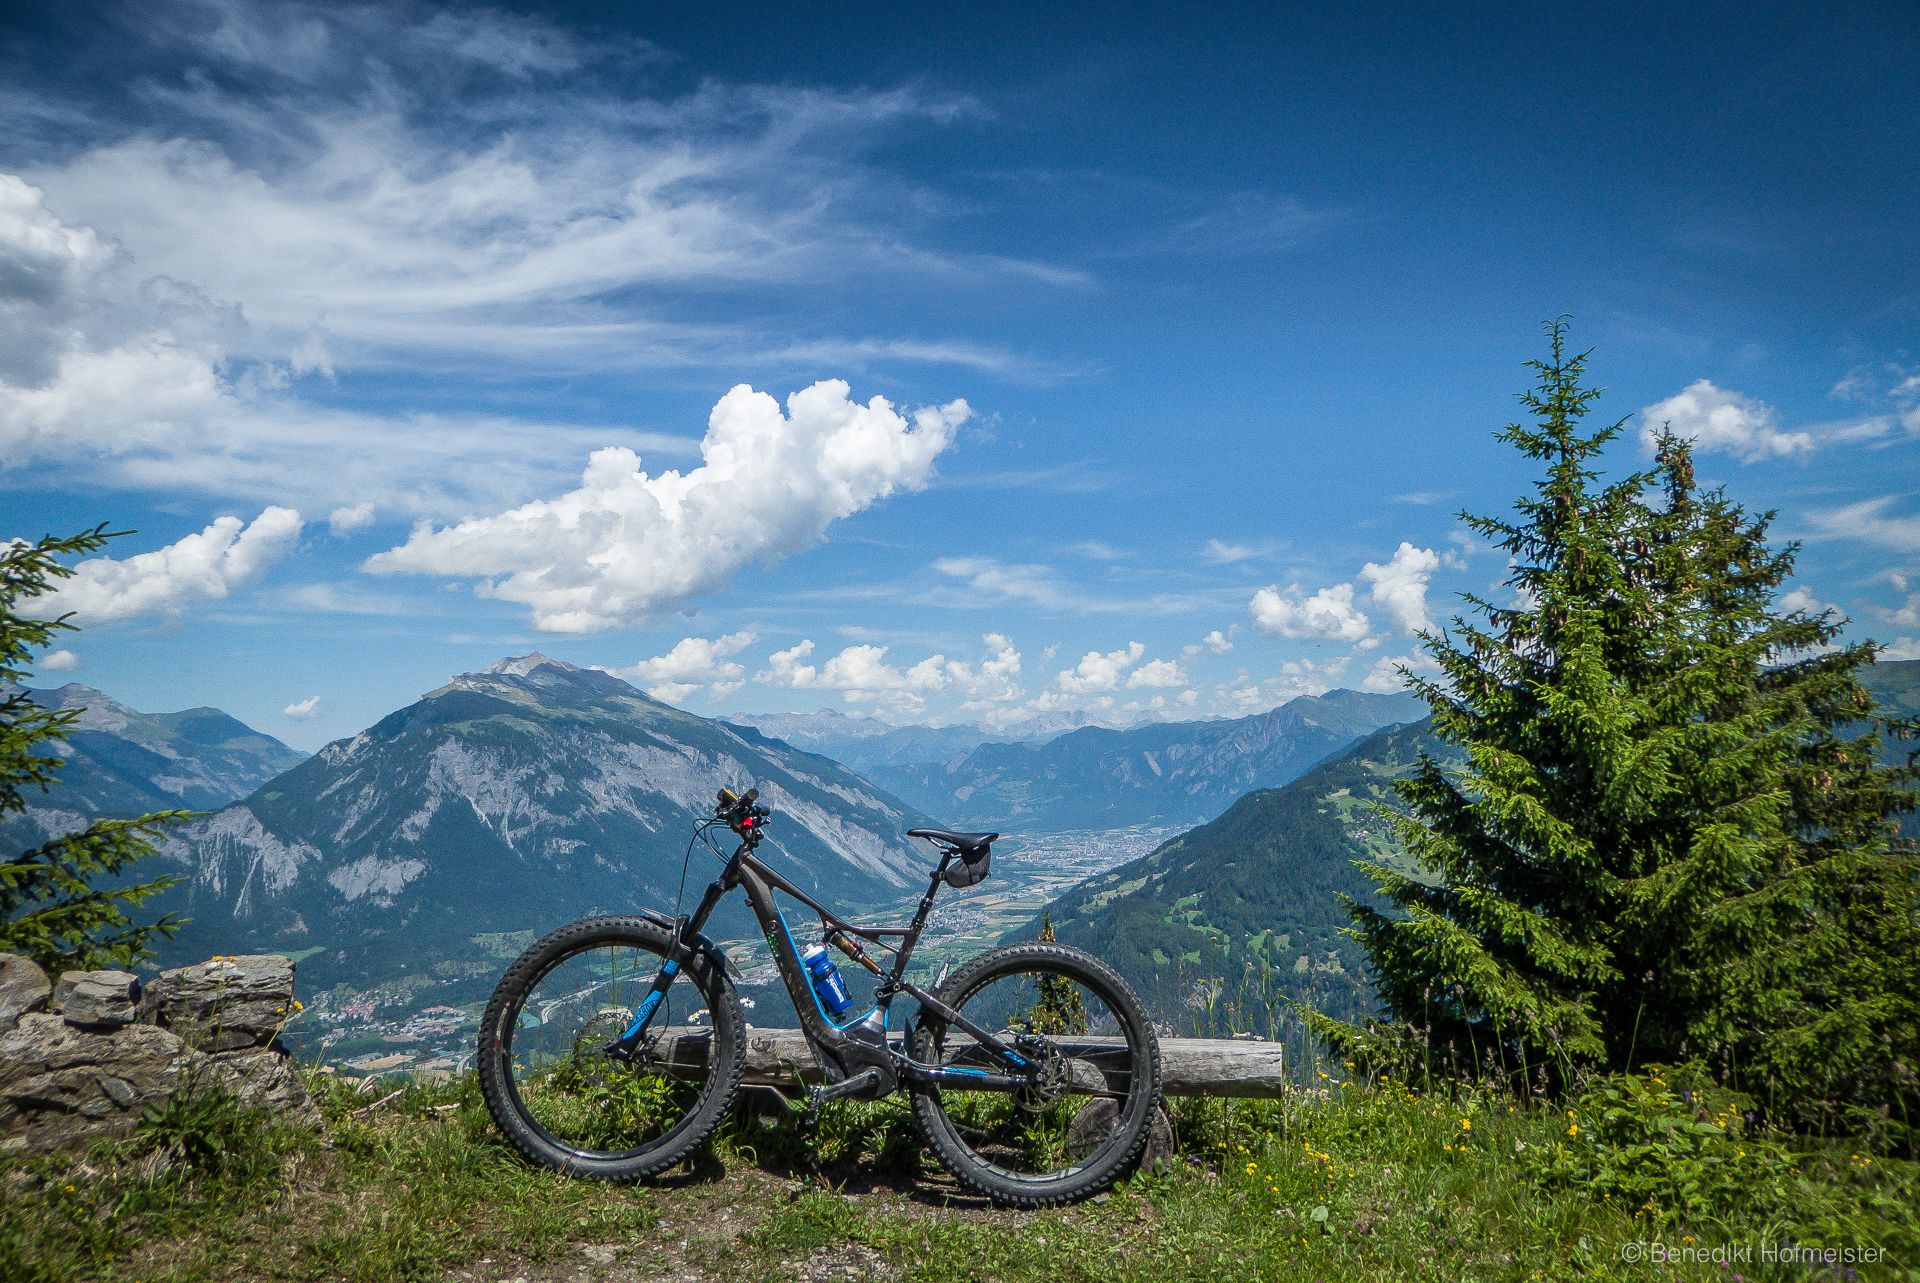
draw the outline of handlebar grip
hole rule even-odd
[[[723,788],[718,791],[716,813],[723,816],[751,815],[757,813],[766,814],[764,808],[757,808],[753,805],[759,796],[757,788],[749,788],[742,793],[737,795],[730,789]]]

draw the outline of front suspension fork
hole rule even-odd
[[[724,877],[709,885],[698,908],[691,917],[683,916],[676,920],[666,957],[649,989],[635,1009],[631,1021],[621,1036],[605,1048],[608,1055],[630,1062],[646,1036],[648,1028],[684,962],[691,960],[695,952],[692,942],[718,902],[728,889]]]

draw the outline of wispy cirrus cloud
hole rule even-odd
[[[1095,615],[1123,613],[1174,614],[1233,603],[1239,590],[1229,588],[1182,592],[1162,592],[1145,595],[1106,595],[1086,590],[1080,583],[1063,576],[1054,568],[1043,564],[1012,562],[985,556],[958,556],[936,559],[931,568],[939,574],[966,584],[974,593],[964,604],[997,603],[1023,604],[1062,614]],[[930,604],[943,604],[936,598]]]
[[[1821,536],[1855,540],[1905,552],[1920,551],[1920,514],[1900,514],[1893,511],[1901,497],[1888,495],[1871,498],[1834,508],[1815,510],[1806,513],[1807,519]]]
[[[971,97],[910,87],[844,90],[676,79],[657,50],[487,9],[454,14],[414,4],[319,6],[227,0],[164,0],[101,15],[128,72],[110,93],[88,77],[16,63],[14,92],[0,93],[0,129],[16,141],[0,179],[0,442],[7,465],[136,491],[217,493],[340,513],[343,534],[377,517],[451,516],[540,494],[598,445],[689,453],[692,441],[600,423],[557,422],[466,408],[516,379],[658,368],[735,370],[901,362],[968,368],[1042,382],[1069,374],[1050,359],[938,333],[843,333],[822,322],[802,331],[745,299],[844,297],[913,280],[947,290],[958,280],[1078,289],[1079,269],[921,245],[909,188],[870,157],[884,140],[980,116]],[[460,380],[466,407],[447,409],[449,378]],[[355,379],[379,379],[379,397],[351,394]]]

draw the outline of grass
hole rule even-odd
[[[78,1280],[426,1280],[465,1270],[481,1277],[781,1279],[797,1277],[806,1262],[841,1261],[899,1280],[1186,1281],[1308,1279],[1804,1279],[1848,1275],[1765,1260],[1765,1244],[1884,1250],[1885,1259],[1855,1263],[1858,1278],[1920,1279],[1920,1167],[1749,1131],[1719,1098],[1653,1077],[1600,1083],[1586,1100],[1548,1106],[1490,1097],[1433,1098],[1397,1085],[1337,1083],[1269,1102],[1185,1101],[1174,1112],[1180,1155],[1170,1169],[1137,1177],[1097,1202],[1040,1213],[1005,1212],[966,1197],[922,1156],[899,1102],[832,1107],[810,1139],[788,1121],[741,1114],[693,1170],[648,1187],[615,1188],[557,1177],[526,1166],[498,1140],[470,1082],[408,1087],[386,1102],[319,1079],[324,1125],[316,1135],[229,1110],[158,1118],[137,1138],[77,1158],[0,1161],[0,1277],[14,1283]],[[1622,1258],[1656,1244],[1709,1259],[1648,1262]]]

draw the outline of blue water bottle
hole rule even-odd
[[[816,944],[803,954],[803,961],[815,991],[828,1015],[838,1018],[852,1006],[852,999],[835,963],[824,944]]]

